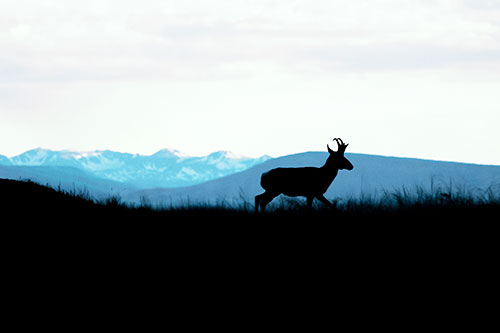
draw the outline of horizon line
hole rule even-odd
[[[150,157],[164,151],[168,151],[172,153],[172,155],[182,158],[191,158],[206,157],[216,153],[229,153],[236,156],[234,158],[247,158],[256,159],[266,157],[273,159],[281,158],[283,157],[308,153],[327,153],[326,151],[314,150],[303,151],[299,152],[276,156],[273,156],[269,154],[262,154],[255,157],[240,154],[230,150],[216,150],[204,155],[188,155],[177,149],[167,148],[162,148],[152,154],[136,153],[107,149],[82,150],[62,149],[52,149],[38,146],[24,151],[19,154],[9,156],[0,153],[0,156],[4,156],[9,160],[24,154],[30,151],[41,150],[55,152],[61,152],[85,154],[99,152],[107,152],[107,151],[115,153],[128,154],[138,156]],[[382,154],[372,153],[350,152],[346,152],[346,154],[368,155],[371,156],[391,158],[410,159],[439,162],[454,163],[487,166],[500,166],[500,164],[470,162],[422,157],[408,156],[402,156]]]

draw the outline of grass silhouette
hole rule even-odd
[[[239,202],[219,201],[216,205],[187,203],[180,206],[156,206],[144,199],[138,205],[127,205],[117,196],[101,201],[95,200],[85,191],[54,189],[31,182],[0,179],[0,204],[4,237],[9,239],[10,257],[22,266],[36,258],[37,265],[45,267],[48,260],[56,259],[53,271],[68,270],[68,265],[76,264],[78,273],[82,271],[80,265],[86,262],[90,271],[113,269],[117,262],[122,264],[124,274],[136,278],[149,271],[148,278],[162,272],[165,281],[181,271],[183,283],[187,281],[191,287],[208,280],[227,283],[228,279],[222,277],[250,276],[254,281],[268,281],[262,277],[287,267],[287,274],[299,274],[300,278],[323,275],[333,282],[340,274],[346,282],[355,282],[356,288],[371,280],[394,284],[393,276],[415,274],[420,266],[422,272],[432,271],[432,276],[454,263],[463,271],[464,259],[474,263],[475,267],[494,267],[492,254],[496,253],[497,241],[496,220],[500,212],[500,198],[494,187],[482,193],[459,192],[436,188],[434,192],[402,190],[388,192],[379,197],[349,198],[338,200],[334,208],[328,209],[319,203],[309,212],[305,200],[285,198],[278,198],[264,213],[255,213],[253,205],[243,200]]]
[[[360,220],[386,220],[399,221],[418,218],[424,221],[456,221],[465,219],[474,220],[488,220],[500,213],[500,192],[498,187],[492,186],[485,190],[468,191],[460,188],[432,186],[430,192],[420,188],[413,189],[403,188],[392,191],[386,191],[378,197],[369,197],[338,199],[332,209],[316,204],[312,212],[307,211],[305,200],[283,197],[269,206],[269,211],[265,213],[255,213],[253,205],[242,199],[235,202],[221,200],[214,204],[195,203],[187,202],[183,205],[171,206],[155,206],[144,197],[137,205],[126,204],[117,195],[102,201],[94,200],[87,191],[65,191],[40,185],[30,181],[21,181],[0,179],[0,204],[7,219],[29,218],[36,220],[72,220],[77,219],[125,221],[146,220],[169,221],[187,220],[208,222],[222,220],[229,221],[258,220],[285,220],[342,222]]]

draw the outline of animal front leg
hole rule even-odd
[[[333,204],[322,195],[319,195],[315,197],[317,198],[317,199],[323,203],[329,208],[333,208],[334,206]]]
[[[314,198],[315,197],[309,196],[311,197],[307,197],[307,210],[310,211],[312,210],[312,205]]]

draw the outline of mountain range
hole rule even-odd
[[[0,156],[0,178],[19,179],[30,179],[41,184],[76,192],[83,191],[100,200],[118,194],[124,201],[134,203],[145,202],[160,206],[192,203],[243,202],[252,202],[255,195],[264,192],[260,185],[260,174],[276,167],[321,166],[329,155],[325,152],[307,152],[275,158],[264,156],[255,159],[239,156],[229,152],[221,151],[200,157],[183,156],[179,151],[164,149],[150,156],[114,152],[109,150],[88,152],[55,151],[37,148],[11,158]],[[329,199],[376,197],[385,193],[404,188],[409,191],[427,190],[435,191],[440,189],[482,194],[486,191],[500,192],[500,166],[492,166],[362,154],[345,153],[354,166],[352,171],[341,170],[325,195]]]
[[[10,158],[0,155],[0,166],[33,167],[40,167],[31,169],[40,173],[46,167],[62,167],[78,169],[83,172],[76,172],[82,177],[82,173],[105,180],[116,182],[139,188],[164,187],[168,188],[175,187],[187,186],[218,178],[241,171],[270,159],[269,155],[256,158],[243,157],[227,151],[217,151],[206,156],[196,157],[183,155],[178,150],[163,149],[152,155],[144,155],[116,152],[108,150],[87,152],[59,151],[37,148],[25,152],[17,156]],[[31,168],[24,168],[23,172],[27,172]]]

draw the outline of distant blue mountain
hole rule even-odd
[[[269,159],[270,157],[251,158],[240,156],[224,151],[216,152],[206,156],[198,157],[185,156],[175,150],[163,149],[154,154],[149,156],[134,154],[115,152],[109,150],[86,152],[59,151],[37,148],[11,158],[0,156],[0,165],[10,166],[70,167],[84,171],[90,176],[129,185],[135,188],[172,187],[187,186],[222,177],[246,169]]]
[[[11,165],[11,163],[10,159],[5,156],[1,155],[0,156],[0,165]]]
[[[406,158],[388,157],[371,155],[346,153],[346,157],[355,165],[352,171],[341,170],[325,195],[328,199],[340,199],[369,197],[373,198],[405,188],[412,193],[420,189],[427,191],[449,190],[454,191],[462,191],[482,195],[486,189],[500,193],[500,166],[491,166]],[[241,172],[193,186],[173,189],[160,189],[138,190],[124,193],[124,199],[134,202],[147,198],[150,203],[159,205],[180,204],[199,202],[204,203],[229,202],[237,204],[243,200],[252,203],[254,196],[263,192],[260,183],[260,177],[262,173],[276,167],[322,166],[329,154],[320,152],[308,152],[299,154],[285,156],[267,161]]]

